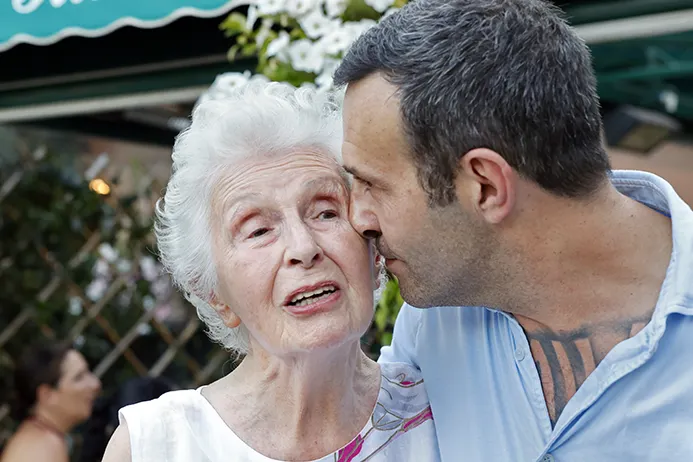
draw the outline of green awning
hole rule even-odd
[[[183,16],[212,17],[225,13],[242,2],[234,0],[40,0],[6,0],[0,3],[0,52],[20,43],[29,43],[37,45],[48,45],[69,36],[97,37],[107,34],[120,27],[131,26],[142,28],[153,28],[165,25]]]

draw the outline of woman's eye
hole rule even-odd
[[[249,238],[257,238],[262,236],[269,232],[269,228],[261,228],[254,230],[249,236]]]
[[[321,212],[318,216],[319,219],[324,220],[330,220],[338,217],[338,215],[336,211],[331,210],[328,210]]]

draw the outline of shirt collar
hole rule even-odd
[[[611,180],[615,187],[623,194],[646,205],[655,210],[671,218],[673,243],[671,259],[653,317],[665,317],[669,314],[674,313],[693,315],[693,211],[678,195],[670,184],[663,179],[653,174],[639,171],[616,170],[611,173]]]

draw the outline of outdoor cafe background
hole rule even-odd
[[[405,1],[379,0],[258,0],[252,8],[239,2],[215,0],[0,0],[0,445],[16,425],[8,416],[9,376],[20,348],[43,336],[74,340],[104,381],[107,393],[134,376],[162,376],[182,387],[198,386],[232,370],[230,356],[208,342],[191,307],[178,296],[157,264],[150,228],[152,208],[170,174],[170,149],[175,135],[185,126],[192,106],[222,72],[213,93],[244,83],[248,72],[261,72],[273,79],[330,86],[329,74],[354,36]],[[693,1],[617,0],[594,2],[576,0],[570,3],[557,2],[592,48],[605,117],[605,137],[615,167],[650,170],[670,180],[689,203],[693,203],[693,150],[689,141],[693,125]],[[379,346],[389,342],[392,324],[400,302],[394,283],[376,312],[376,321],[364,340],[364,347],[375,357]],[[75,433],[74,457],[78,457],[80,433]]]

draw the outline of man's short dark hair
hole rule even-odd
[[[432,204],[445,205],[455,200],[454,181],[460,158],[471,149],[483,147],[496,151],[521,175],[555,194],[566,197],[585,197],[597,190],[607,177],[611,165],[602,144],[599,104],[589,50],[573,29],[568,26],[556,8],[541,0],[416,0],[383,20],[356,40],[335,73],[335,84],[343,85],[358,81],[374,73],[379,73],[398,89],[402,119],[421,184],[429,195]]]

